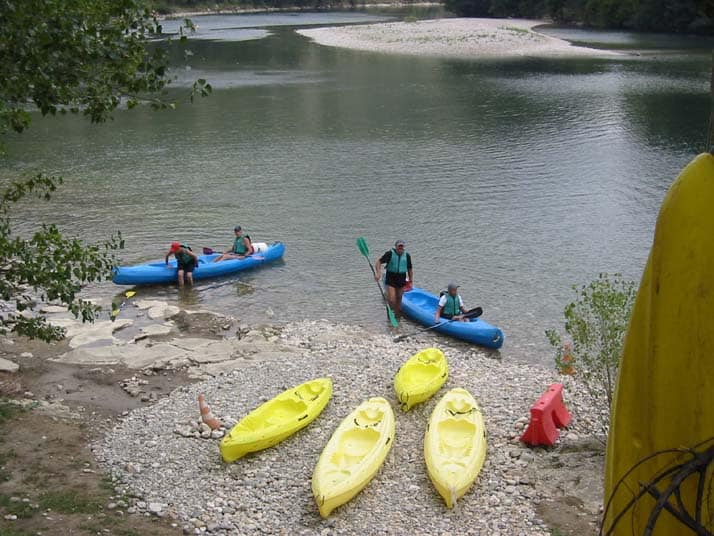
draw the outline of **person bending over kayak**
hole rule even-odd
[[[375,279],[379,282],[381,275],[381,268],[383,264],[386,265],[386,271],[385,284],[387,291],[387,296],[389,303],[397,315],[401,312],[401,306],[402,298],[408,275],[409,281],[413,283],[413,278],[412,263],[410,254],[405,251],[405,243],[401,240],[397,240],[393,249],[385,253],[375,264]]]
[[[464,322],[468,322],[470,320],[462,316],[468,312],[464,306],[462,298],[458,293],[458,286],[454,283],[449,283],[447,289],[447,293],[442,293],[438,303],[437,309],[435,315],[435,323],[440,323],[440,318],[444,318],[448,320],[456,320]]]
[[[172,242],[169,250],[165,257],[166,266],[169,267],[168,260],[170,255],[174,255],[177,261],[178,272],[177,273],[178,283],[181,288],[184,284],[184,277],[189,285],[193,285],[193,270],[198,264],[198,257],[194,254],[189,246],[176,242]]]
[[[212,262],[218,262],[231,259],[242,259],[249,255],[253,254],[254,250],[251,241],[250,236],[244,233],[241,226],[236,226],[234,229],[235,236],[233,245],[230,249],[219,256]]]

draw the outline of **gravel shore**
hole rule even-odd
[[[543,57],[589,56],[610,57],[619,53],[571,45],[567,41],[549,36],[533,30],[535,26],[542,25],[542,21],[507,19],[458,18],[454,19],[426,20],[415,22],[403,22],[383,23],[296,30],[300,34],[310,38],[322,45],[367,51],[424,56],[463,58],[496,58],[530,56]]]
[[[596,418],[570,381],[542,367],[499,360],[497,354],[436,338],[411,339],[396,345],[388,335],[371,335],[360,328],[334,325],[324,321],[307,321],[284,326],[276,343],[294,349],[289,358],[256,358],[234,369],[193,385],[180,387],[167,398],[127,414],[114,429],[91,447],[100,462],[109,471],[126,501],[127,511],[173,517],[186,534],[433,534],[546,535],[551,533],[537,512],[539,502],[558,501],[568,495],[578,495],[584,514],[596,516],[600,505],[599,448],[590,444]],[[363,492],[324,521],[320,518],[310,492],[310,479],[319,454],[340,420],[364,399],[382,395],[392,403],[398,416],[395,444],[379,474]],[[226,465],[220,459],[218,438],[192,438],[189,422],[198,419],[197,396],[203,392],[214,413],[229,424],[286,388],[319,376],[330,376],[334,383],[334,396],[322,415],[308,427],[277,446]],[[480,403],[486,419],[489,451],[480,478],[453,511],[447,511],[427,476],[423,460],[423,437],[427,420],[438,398],[449,388],[465,386]],[[391,381],[399,366],[412,354],[434,342],[445,352],[450,364],[450,379],[436,397],[405,414],[398,410]],[[564,382],[573,422],[555,449],[528,449],[517,440],[528,420],[530,404],[554,381]],[[563,463],[569,447],[578,453],[571,460],[592,460],[592,467],[579,472],[577,461]]]

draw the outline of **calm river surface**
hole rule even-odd
[[[234,225],[242,224],[257,241],[283,240],[288,246],[284,264],[231,279],[201,283],[182,297],[174,287],[140,289],[137,297],[166,299],[222,311],[251,322],[265,320],[268,307],[275,312],[272,322],[321,317],[386,330],[384,310],[365,260],[358,253],[354,239],[364,234],[373,252],[381,254],[397,237],[405,240],[414,260],[416,285],[436,290],[456,280],[468,306],[482,305],[486,319],[502,327],[506,335],[503,356],[545,361],[550,358],[543,329],[562,325],[562,309],[572,296],[571,285],[585,283],[603,271],[639,278],[648,253],[657,211],[666,189],[682,166],[703,149],[708,111],[709,42],[695,39],[615,33],[552,30],[561,37],[641,53],[616,59],[464,61],[393,56],[322,47],[294,33],[295,26],[376,21],[380,15],[348,12],[195,17],[200,32],[189,44],[194,54],[187,60],[174,49],[178,78],[171,93],[181,99],[177,112],[118,111],[110,124],[95,127],[80,118],[36,119],[28,133],[9,139],[7,156],[0,166],[14,174],[37,169],[64,175],[66,182],[52,202],[23,207],[22,219],[32,222],[53,221],[75,234],[95,240],[121,229],[128,244],[122,260],[132,264],[161,257],[172,239],[194,246],[228,247]],[[185,102],[186,88],[195,78],[206,77],[216,89],[211,97],[190,105]],[[120,289],[108,283],[90,291],[108,297]]]

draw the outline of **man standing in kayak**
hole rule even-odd
[[[168,260],[170,255],[174,255],[177,261],[178,272],[177,273],[178,283],[180,287],[184,287],[184,276],[189,285],[193,285],[193,277],[192,273],[194,269],[198,264],[198,257],[194,254],[189,246],[176,242],[172,242],[169,250],[165,257],[166,266],[169,267]]]
[[[447,289],[447,293],[442,294],[440,297],[435,315],[435,323],[439,323],[442,317],[448,320],[456,320],[466,322],[470,321],[462,315],[468,313],[464,306],[462,298],[458,293],[458,286],[454,283],[449,283]]]
[[[231,249],[225,252],[214,260],[213,262],[218,262],[230,259],[242,259],[253,253],[253,247],[251,241],[250,236],[244,233],[241,226],[236,226],[234,229],[235,236],[233,245]]]
[[[381,268],[383,264],[386,265],[386,272],[385,283],[389,303],[396,314],[400,314],[402,298],[408,275],[409,281],[413,283],[413,278],[412,263],[410,254],[405,251],[405,243],[401,240],[397,240],[394,247],[383,255],[375,264],[375,279],[379,282],[381,275]]]

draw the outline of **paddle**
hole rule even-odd
[[[378,280],[377,285],[384,300],[390,325],[395,328],[399,325],[395,315],[390,305]],[[356,242],[360,252],[367,260],[374,277],[376,278],[376,274],[369,257],[369,249],[364,237],[359,237]]]
[[[211,255],[215,253],[223,253],[220,251],[216,251],[211,248],[207,247],[203,247],[201,252],[205,255]],[[265,260],[265,258],[261,255],[251,254],[253,255],[248,255],[244,257],[250,257],[254,258],[258,260]]]
[[[407,338],[415,335],[419,333],[424,332],[449,323],[460,320],[456,318],[452,318],[445,322],[440,322],[429,327],[421,329],[409,334],[401,335],[393,339],[393,342],[399,342]],[[467,319],[477,318],[482,315],[483,311],[481,307],[477,307],[470,310],[463,314],[463,318],[469,318]]]

